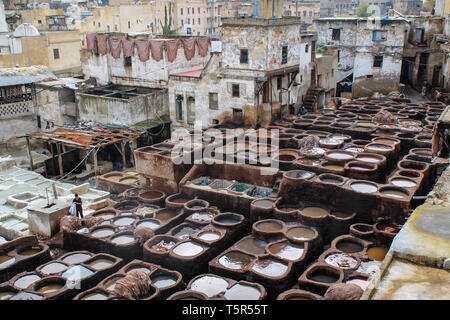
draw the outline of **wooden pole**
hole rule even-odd
[[[64,176],[63,169],[62,152],[60,144],[57,144],[58,161],[60,176],[62,177]]]
[[[126,168],[126,158],[125,147],[125,143],[123,142],[121,142],[121,148],[122,152],[121,152],[123,164],[123,170],[127,169]]]
[[[93,158],[94,164],[94,176],[98,175],[97,174],[98,169],[97,156],[97,150],[95,150],[93,156],[94,160]]]
[[[34,171],[34,166],[32,157],[30,143],[28,135],[26,138],[27,145],[27,149],[30,163],[31,171]]]

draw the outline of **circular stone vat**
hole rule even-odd
[[[191,241],[187,241],[178,244],[171,249],[173,253],[179,256],[184,257],[191,257],[196,256],[203,252],[205,249],[205,247],[195,243]]]
[[[256,238],[252,236],[247,236],[236,243],[235,246],[238,249],[250,254],[259,255],[267,254],[265,248],[267,244],[267,242]]]
[[[246,268],[252,263],[255,258],[255,257],[244,253],[239,251],[229,251],[229,252],[225,254],[218,259],[218,263],[223,266],[229,269],[236,270],[241,270]]]
[[[318,176],[318,177],[320,181],[328,184],[339,185],[343,184],[345,180],[342,176],[332,174],[328,173],[325,173]]]
[[[391,187],[387,186],[389,187],[384,187],[380,188],[379,192],[384,196],[387,196],[393,198],[401,199],[405,199],[409,198],[409,193],[406,189],[398,187]]]
[[[235,213],[231,213],[225,212],[227,213],[222,213],[215,216],[212,221],[214,225],[215,224],[219,226],[223,226],[227,227],[236,226],[240,223],[241,223],[244,218],[242,216]]]
[[[360,287],[364,291],[366,290],[369,284],[369,281],[367,277],[359,276],[351,276],[353,277],[349,277],[349,278],[346,282],[346,284],[354,284]]]
[[[135,223],[137,219],[134,217],[130,217],[126,216],[124,217],[120,216],[122,217],[118,217],[113,220],[113,223],[118,226],[130,226]]]
[[[369,246],[367,253],[368,257],[372,260],[379,261],[383,261],[389,249],[389,248],[377,246]]]
[[[291,289],[280,294],[277,298],[277,300],[323,300],[325,299],[321,296],[308,291],[296,289]]]
[[[36,282],[33,286],[33,291],[37,292],[41,294],[50,294],[59,291],[64,288],[66,284],[66,280],[58,277],[48,277]]]
[[[96,291],[90,292],[86,294],[81,296],[80,299],[81,300],[107,300],[108,297],[109,296],[104,293],[98,290],[99,291]]]
[[[208,300],[208,296],[200,292],[195,291],[191,290],[185,290],[183,291],[177,292],[170,296],[167,300]]]
[[[173,228],[172,234],[173,236],[182,240],[189,239],[189,236],[201,230],[201,228],[193,225],[191,224],[185,223],[178,226],[174,229]]]
[[[332,267],[319,266],[311,268],[308,272],[307,271],[306,277],[308,280],[316,282],[329,284],[336,283],[340,280],[341,276],[341,274],[335,269]]]
[[[414,148],[410,150],[410,153],[413,154],[421,156],[430,157],[432,156],[432,152],[431,149],[427,148]]]
[[[333,171],[335,171],[339,172],[344,171],[344,165],[340,163],[328,161],[325,161],[321,166],[325,169]]]
[[[269,209],[273,207],[273,205],[275,202],[274,200],[266,199],[256,199],[258,200],[254,200],[251,205],[256,207],[261,208]]]
[[[7,300],[16,294],[16,292],[15,292],[11,290],[11,291],[7,288],[2,288],[4,289],[0,289],[0,301],[5,300]]]
[[[118,182],[120,183],[127,184],[131,184],[138,183],[138,178],[134,177],[122,177],[124,178],[120,178]]]
[[[123,201],[114,205],[113,208],[120,211],[132,211],[138,207],[139,206],[139,202],[135,200],[126,200],[128,201]]]
[[[193,212],[209,207],[209,203],[207,201],[199,199],[194,199],[189,201],[184,204],[184,209],[188,212]]]
[[[328,216],[329,212],[327,209],[317,206],[306,206],[300,211],[301,215],[313,218],[324,218]]]
[[[408,169],[418,171],[425,171],[425,170],[427,167],[428,166],[424,163],[413,161],[407,160],[403,160],[398,163],[398,167],[402,169]]]
[[[177,284],[179,277],[174,273],[170,273],[162,271],[157,271],[150,276],[151,283],[156,287],[160,289],[166,289],[173,286]]]
[[[365,152],[370,152],[377,153],[382,155],[386,155],[391,153],[394,151],[394,147],[391,145],[384,144],[378,143],[369,143],[364,149]]]
[[[373,231],[373,226],[369,224],[359,223],[355,223],[350,226],[350,234],[361,238],[367,238],[373,236],[374,232]]]
[[[86,262],[86,264],[95,270],[101,270],[109,268],[115,263],[115,261],[111,259],[101,256],[93,259],[92,261]]]
[[[79,252],[77,253],[69,254],[65,256],[62,260],[64,262],[68,264],[75,264],[82,263],[90,258],[91,258],[92,254]]]
[[[254,223],[253,226],[253,230],[258,233],[267,234],[276,234],[282,232],[284,228],[284,223],[283,225],[282,221],[272,219],[268,219],[266,220],[262,220]]]
[[[25,289],[30,287],[30,286],[36,282],[41,279],[41,277],[35,274],[29,274],[18,278],[13,284],[13,286],[21,289]]]
[[[165,223],[171,220],[180,214],[180,211],[179,211],[172,209],[165,208],[156,212],[154,218],[162,222],[163,223]]]
[[[123,176],[123,174],[119,173],[108,173],[103,176],[103,178],[109,181],[116,182],[118,182]]]
[[[357,268],[359,264],[358,260],[345,253],[339,252],[333,252],[326,256],[324,260],[325,262],[326,263],[332,266],[343,269],[355,269]]]
[[[47,264],[46,264],[41,268],[38,271],[42,273],[43,274],[48,275],[57,274],[66,270],[67,270],[68,266],[62,263],[58,262],[51,262]]]
[[[314,229],[306,227],[294,227],[287,230],[286,235],[289,240],[296,242],[301,241],[301,242],[306,241],[311,241],[317,238],[318,234]]]
[[[362,153],[364,152],[364,148],[356,146],[357,145],[352,145],[349,147],[345,148],[344,152],[345,151],[346,151],[356,154]]]
[[[92,214],[94,217],[101,218],[104,220],[109,220],[115,217],[116,216],[116,212],[113,210],[109,210],[105,209],[107,210],[100,210]]]
[[[148,273],[152,272],[151,271],[149,268],[141,263],[136,263],[138,264],[135,264],[126,269],[126,272],[124,273],[128,274],[134,271],[140,271]]]
[[[285,177],[290,180],[298,180],[311,179],[315,174],[312,172],[301,170],[289,170],[291,171],[287,171],[282,175]]]
[[[203,231],[198,234],[198,238],[204,241],[208,241],[208,242],[212,241],[216,241],[220,239],[222,237],[221,233],[217,230],[206,230],[204,231]]]
[[[75,265],[73,266],[72,266],[64,272],[62,273],[62,277],[67,279],[80,280],[87,278],[94,274],[94,271],[81,265]]]
[[[279,261],[268,258],[262,258],[264,259],[259,259],[253,264],[252,269],[253,271],[262,275],[266,277],[270,277],[277,278],[281,277],[286,274],[289,268],[289,265]]]
[[[193,199],[180,193],[176,193],[169,196],[165,199],[166,207],[167,208],[178,208],[183,207],[185,203]]]
[[[350,184],[351,189],[352,189],[357,192],[364,193],[372,193],[377,192],[378,188],[377,184],[371,182],[359,180],[356,180],[351,183]]]
[[[164,197],[165,199],[166,194],[164,192],[156,190],[149,190],[151,191],[147,191],[140,193],[139,192],[138,199],[141,201],[147,203],[154,203],[161,202]]]
[[[322,148],[318,147],[310,147],[312,148],[308,148],[301,151],[300,152],[302,155],[308,158],[321,158],[326,152],[326,150]]]
[[[397,173],[399,176],[406,177],[412,179],[417,179],[422,177],[422,173],[418,171],[403,169],[405,170],[401,170],[397,171]]]
[[[386,157],[385,157],[382,155],[377,154],[373,153],[359,153],[355,158],[355,160],[370,163],[374,163],[379,164],[386,161]]]
[[[279,242],[273,243],[269,245],[267,250],[273,255],[284,260],[293,261],[300,259],[303,255],[305,249],[304,247],[304,243],[297,244],[293,244],[287,241],[281,241],[283,242]]]
[[[203,293],[209,297],[212,297],[222,292],[227,291],[229,284],[225,279],[218,277],[207,275],[203,276],[200,276],[194,279],[193,280],[188,287],[192,290]]]
[[[390,183],[395,186],[399,187],[408,188],[413,188],[417,186],[417,184],[413,179],[396,177],[390,180]]]
[[[154,230],[160,227],[160,221],[150,218],[146,219],[144,219],[140,221],[136,224],[136,227],[144,227],[149,228],[153,230]]]
[[[350,238],[344,238],[346,239],[341,239],[335,243],[335,248],[345,253],[353,253],[360,252],[364,250],[364,246],[360,243]]]
[[[109,279],[103,284],[103,288],[108,291],[114,291],[116,283],[118,280],[123,278],[125,276],[115,276]]]
[[[337,150],[335,151],[327,151],[325,154],[325,158],[330,161],[339,162],[345,162],[354,159],[355,155],[354,157],[353,153],[346,151],[341,151]]]
[[[16,260],[15,257],[13,257],[5,255],[0,255],[0,270],[5,269],[9,267],[14,264]]]
[[[260,299],[262,294],[260,290],[255,286],[248,285],[239,283],[236,283],[230,288],[225,292],[224,297],[228,300],[258,300]]]
[[[307,158],[303,158],[298,160],[298,163],[303,165],[306,166],[316,166],[320,165],[320,160],[313,159]]]
[[[115,232],[113,228],[109,227],[97,227],[92,230],[90,234],[92,237],[99,238],[106,238],[114,234]]]
[[[40,252],[42,252],[43,249],[38,246],[32,246],[34,247],[29,247],[21,249],[18,253],[21,256],[32,256]]]
[[[111,242],[117,245],[129,245],[134,242],[136,241],[132,232],[127,232],[125,233],[121,233],[111,238]]]

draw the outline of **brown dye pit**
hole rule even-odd
[[[248,237],[248,238],[243,239],[236,244],[235,247],[245,252],[252,254],[260,255],[265,253],[265,247],[268,243],[266,242],[252,237]]]
[[[95,217],[100,217],[105,220],[108,220],[114,217],[115,217],[115,213],[111,212],[104,212],[102,213],[94,214]]]
[[[181,198],[177,198],[172,200],[171,201],[171,202],[176,203],[183,204],[191,200],[189,199]]]
[[[264,232],[276,232],[281,230],[282,228],[282,227],[279,223],[271,222],[261,222],[263,223],[258,223],[256,226],[258,229]]]
[[[324,168],[332,170],[343,170],[344,168],[344,166],[339,165],[327,164],[329,165],[324,165]]]
[[[315,232],[312,230],[308,228],[300,227],[295,227],[289,230],[288,229],[287,235],[288,237],[296,240],[307,241],[313,239],[315,236]]]
[[[336,247],[337,249],[346,253],[352,253],[361,252],[364,248],[362,245],[353,241],[344,240],[337,243]]]
[[[12,265],[15,261],[15,258],[9,256],[4,255],[0,256],[0,270],[7,268]]]
[[[114,262],[110,260],[101,258],[93,261],[88,264],[91,267],[96,270],[102,270],[107,268],[114,264]]]
[[[352,213],[338,212],[332,212],[331,215],[332,215],[339,218],[345,219],[350,217],[351,215],[352,217]]]
[[[273,205],[274,201],[272,200],[262,199],[264,200],[257,200],[253,202],[253,206],[255,206],[265,208],[271,208]]]
[[[391,182],[393,185],[401,187],[405,187],[409,188],[414,187],[417,185],[414,181],[408,179],[396,178],[394,179],[392,179]]]
[[[141,198],[148,199],[156,199],[161,197],[164,195],[160,192],[156,191],[150,191],[143,193],[139,195]]]
[[[382,261],[387,253],[388,252],[388,248],[380,247],[373,247],[368,249],[367,254],[371,260]]]
[[[82,297],[81,300],[105,300],[109,297],[108,296],[102,293],[96,292],[92,293],[91,293]]]
[[[187,257],[198,255],[200,253],[204,250],[204,247],[197,244],[191,241],[187,241],[179,244],[173,248],[173,252],[178,255],[180,256]]]
[[[245,285],[237,283],[230,288],[225,292],[224,297],[228,300],[258,300],[261,296],[261,291],[256,288],[252,286]]]
[[[123,176],[121,175],[111,175],[113,176],[105,177],[106,181],[107,180],[115,182],[119,181]]]
[[[260,259],[262,260],[257,260],[254,264],[252,268],[254,271],[267,276],[272,277],[279,277],[285,274],[288,269],[288,265],[285,264],[274,260],[268,259]]]
[[[67,263],[70,264],[74,264],[81,263],[85,261],[91,257],[91,255],[86,253],[77,253],[69,255],[62,260],[62,261]]]
[[[209,297],[211,297],[226,291],[229,284],[225,279],[217,277],[209,276],[203,276],[198,278],[191,283],[190,289],[196,291],[201,292],[205,294]]]
[[[320,161],[311,159],[300,159],[299,162],[304,165],[309,166],[318,166],[320,163]]]
[[[364,193],[372,193],[377,191],[377,187],[371,184],[362,182],[356,182],[358,183],[353,183],[351,184],[351,188],[356,191]]]
[[[121,235],[116,237],[110,240],[112,241],[112,242],[116,244],[121,245],[132,243],[135,239],[133,235],[130,235],[126,234],[128,235]]]
[[[273,254],[283,259],[291,261],[294,261],[302,257],[304,249],[303,246],[295,245],[286,242],[282,242],[280,243],[276,243],[269,246],[268,250]]]
[[[388,151],[393,149],[390,146],[381,144],[373,144],[368,146],[367,145],[367,149],[377,151]]]
[[[246,268],[253,260],[254,259],[252,256],[239,252],[235,251],[231,251],[219,258],[218,262],[225,267],[229,268],[230,269],[237,270]]]
[[[38,253],[42,251],[41,250],[40,248],[30,248],[19,252],[19,255],[24,256],[30,256]]]
[[[61,263],[57,262],[53,262],[43,267],[40,271],[45,274],[47,275],[59,273],[65,271],[67,268],[67,266]]]
[[[163,222],[169,221],[170,220],[179,214],[179,211],[176,211],[167,209],[163,209],[155,213],[155,218]]]
[[[131,184],[137,182],[137,178],[126,178],[122,180],[120,180],[120,183],[129,184]]]
[[[233,216],[219,216],[214,219],[214,220],[219,223],[226,225],[230,225],[235,224],[241,221]]]
[[[331,176],[323,176],[319,179],[323,182],[333,184],[339,184],[343,182],[343,179],[336,178]]]
[[[316,270],[307,276],[308,279],[314,281],[324,283],[334,283],[338,281],[339,279],[339,277],[335,274],[329,273],[323,270],[319,270]]]
[[[330,152],[327,156],[330,158],[338,160],[348,160],[353,159],[353,156],[345,153],[335,152],[331,153]]]
[[[278,208],[279,211],[285,212],[289,212],[293,211],[298,210],[298,208],[292,207],[281,207],[283,208]]]
[[[21,277],[14,282],[14,286],[21,289],[25,289],[29,287],[32,284],[41,279],[41,277],[37,275],[31,274],[32,275],[28,275]]]
[[[328,211],[322,208],[318,207],[307,207],[302,210],[301,211],[303,215],[316,218],[323,218],[327,216],[328,215]]]
[[[40,293],[44,293],[46,294],[55,292],[63,288],[63,285],[59,284],[47,284],[49,285],[45,285],[36,290],[36,291]]]
[[[299,170],[294,170],[286,172],[286,176],[290,178],[301,179],[308,179],[312,177],[313,175],[313,173],[307,171]]]

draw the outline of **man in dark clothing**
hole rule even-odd
[[[77,218],[79,214],[80,218],[83,218],[82,209],[82,201],[78,194],[75,194],[75,197],[73,201],[76,205],[76,214]]]

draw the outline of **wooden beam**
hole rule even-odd
[[[122,154],[123,170],[127,169],[126,168],[126,159],[125,144],[124,142],[121,142],[121,147],[122,151],[121,156]]]
[[[61,147],[60,144],[57,144],[58,161],[60,176],[63,177],[64,175],[63,170],[62,153]]]
[[[31,148],[29,138],[27,135],[26,139],[27,145],[27,149],[30,163],[31,171],[34,171],[34,166],[31,152]]]
[[[98,150],[95,150],[93,154],[94,170],[94,176],[96,176],[98,171],[97,153]]]

